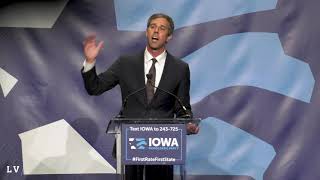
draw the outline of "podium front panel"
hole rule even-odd
[[[185,163],[185,158],[186,154],[185,150],[186,144],[186,126],[183,124],[122,124],[122,149],[122,164],[125,165],[179,165]]]

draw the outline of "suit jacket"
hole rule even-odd
[[[133,92],[145,87],[144,58],[144,52],[137,53],[139,54],[128,56],[122,56],[115,61],[106,71],[98,75],[96,73],[96,69],[94,68],[87,72],[82,74],[86,90],[91,95],[99,95],[119,84],[121,89],[122,103],[126,97]],[[153,98],[150,104],[147,103],[146,89],[142,89],[129,97],[123,111],[123,115],[128,118],[150,118],[148,117],[157,118],[171,118],[176,115],[178,117],[185,114],[185,113],[174,97],[158,89],[157,89]],[[189,93],[190,89],[190,73],[188,64],[179,59],[175,58],[171,54],[167,53],[166,59],[161,79],[159,83],[159,88],[163,89],[172,93],[179,97],[191,115],[190,97]]]

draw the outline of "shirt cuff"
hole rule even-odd
[[[83,73],[85,73],[91,70],[95,65],[95,62],[97,61],[95,61],[91,63],[86,62],[86,59],[83,63]]]

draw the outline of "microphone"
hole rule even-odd
[[[187,111],[187,109],[183,104],[180,98],[174,94],[170,92],[159,87],[157,87],[153,84],[151,78],[152,80],[153,74],[148,73],[147,75],[146,73],[147,81],[150,82],[151,86],[153,86],[153,87],[162,91],[174,97],[178,102],[180,106],[183,110],[185,114],[181,117],[184,118],[191,118],[191,116]]]
[[[127,95],[123,101],[123,103],[121,107],[121,109],[119,113],[116,117],[117,118],[124,118],[123,113],[124,108],[125,108],[129,98],[133,95],[145,89],[147,87],[143,86],[145,87],[139,89],[135,91],[134,91],[128,95]]]

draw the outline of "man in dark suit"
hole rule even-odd
[[[98,75],[96,74],[95,65],[96,58],[103,46],[103,42],[96,42],[95,36],[91,36],[87,37],[84,43],[84,52],[85,58],[84,67],[82,73],[86,90],[91,95],[99,95],[119,84],[121,89],[122,101],[124,103],[126,97],[130,96],[121,113],[124,117],[135,118],[168,118],[188,116],[192,116],[189,91],[190,87],[190,73],[188,64],[176,58],[166,51],[165,46],[167,42],[171,39],[174,28],[173,20],[168,15],[161,14],[153,14],[148,20],[146,32],[147,43],[145,51],[129,56],[122,56],[117,60],[104,72]],[[167,180],[173,178],[173,173],[172,166],[148,166],[146,170],[146,179],[163,179]],[[141,166],[131,166],[126,168],[126,174],[131,174],[125,179],[141,179]],[[192,134],[198,132],[199,128],[193,124],[187,124],[187,132]],[[179,98],[186,109],[181,106],[174,96],[160,90],[160,88],[173,94]],[[159,89],[155,88],[154,86],[159,87]]]

